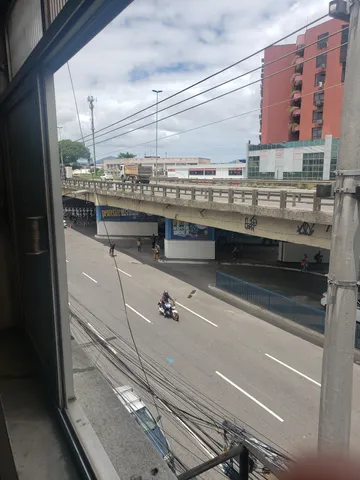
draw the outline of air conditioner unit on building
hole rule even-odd
[[[323,124],[323,120],[321,119],[319,119],[315,122],[319,125],[322,125]]]
[[[316,102],[315,100],[315,105],[319,107],[322,106],[323,102],[324,101],[318,100]]]
[[[319,82],[318,83],[318,87],[321,88],[323,87],[323,82],[321,81]]]
[[[325,64],[321,64],[320,67],[321,69],[325,69],[326,67],[326,65]]]

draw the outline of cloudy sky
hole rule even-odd
[[[95,125],[98,130],[153,104],[157,98],[152,89],[162,90],[159,101],[243,58],[326,13],[328,8],[328,0],[134,0],[134,2],[69,62],[79,108],[84,135],[91,133],[87,97],[91,93],[97,100],[95,106]],[[258,83],[196,108],[161,121],[165,117],[259,79],[259,71],[171,108],[173,104],[260,66],[261,54],[159,105],[159,128],[159,156],[199,156],[222,162],[244,157],[246,141],[257,143],[259,131],[259,111],[245,113],[259,108],[260,96]],[[129,130],[154,122],[156,109],[152,107],[144,112],[114,126],[122,128],[97,138],[96,155],[98,159],[127,150],[139,156],[155,154],[155,125],[149,125],[128,134]],[[62,138],[79,139],[80,133],[68,70],[65,66],[55,74],[58,125],[62,126]],[[233,116],[239,117],[189,132],[186,131]],[[152,115],[129,126],[123,126],[146,115]]]

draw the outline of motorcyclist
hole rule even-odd
[[[165,290],[162,295],[161,299],[160,300],[161,305],[164,311],[165,316],[168,310],[168,306],[169,300],[173,302],[173,300],[172,298],[167,290]]]

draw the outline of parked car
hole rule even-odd
[[[320,301],[321,305],[324,309],[326,309],[327,303],[327,292],[324,292]],[[359,301],[358,299],[357,304],[356,321],[359,322],[360,322],[360,299]]]
[[[134,418],[153,444],[155,448],[161,455],[174,472],[174,458],[170,450],[169,444],[163,432],[158,424],[160,417],[155,419],[149,410],[139,397],[130,386],[119,386],[114,389],[114,391],[120,401]]]

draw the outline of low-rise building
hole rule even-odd
[[[335,177],[334,171],[336,170],[338,154],[339,140],[331,135],[326,135],[325,139],[299,141],[270,144],[264,144],[254,145],[248,144],[247,149],[247,177],[250,179],[300,180],[298,181],[307,180],[313,181],[320,180],[328,180]]]
[[[193,166],[178,165],[173,167],[167,168],[167,175],[169,178],[209,180],[216,179],[227,179],[227,178],[236,180],[239,179],[246,178],[246,160],[243,160],[237,163],[222,163],[200,164]]]
[[[157,164],[159,174],[165,174],[169,167],[175,167],[181,165],[187,166],[205,165],[210,164],[211,160],[207,158],[197,157],[168,157],[162,158],[148,157],[141,158],[129,158],[103,159],[104,163],[104,173],[111,173],[116,176],[120,173],[120,165],[137,164],[153,166],[153,171],[155,171],[155,165]]]

